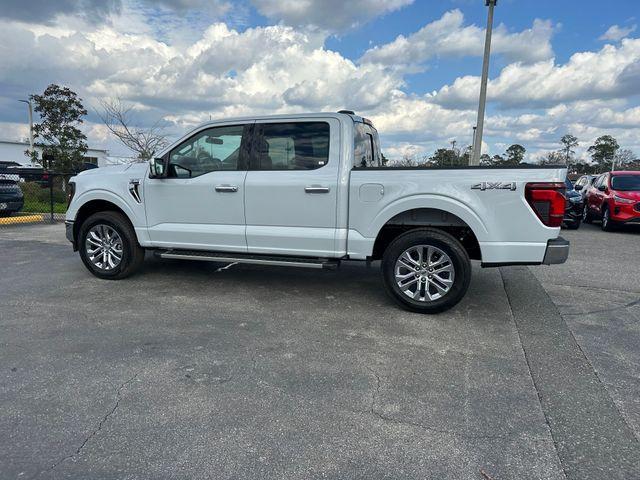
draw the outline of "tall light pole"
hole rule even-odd
[[[33,114],[32,105],[30,100],[19,100],[19,102],[25,103],[28,105],[29,125],[30,126],[29,135],[30,150],[33,151],[34,149],[33,127]]]
[[[497,4],[497,0],[486,0],[486,6],[489,6],[485,43],[483,64],[479,104],[477,122],[477,129],[474,141],[474,146],[473,153],[470,160],[470,165],[479,165],[482,145],[484,121],[488,78],[491,43],[494,9]]]
[[[475,126],[473,126],[472,140],[471,145],[471,153],[473,153],[473,149],[475,144],[476,133],[477,127]]]

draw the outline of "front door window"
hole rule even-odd
[[[210,172],[224,170],[237,170],[240,156],[243,130],[244,126],[224,126],[204,130],[187,140],[170,152],[169,163],[169,178],[194,178]]]

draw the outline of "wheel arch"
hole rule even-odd
[[[87,218],[96,213],[104,211],[111,211],[119,213],[128,221],[135,233],[134,225],[130,217],[125,210],[115,203],[109,200],[101,199],[91,199],[82,204],[79,208],[75,216],[73,227],[73,237],[77,242],[78,236],[81,226]]]
[[[483,260],[479,240],[473,228],[461,217],[447,210],[429,207],[419,207],[402,211],[389,218],[379,229],[375,239],[371,258],[375,260],[380,259],[388,245],[401,234],[414,229],[428,227],[444,231],[458,239],[472,260]]]

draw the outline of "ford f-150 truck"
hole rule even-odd
[[[566,261],[570,244],[558,236],[564,213],[565,167],[489,168],[485,167],[439,168],[395,168],[383,165],[377,131],[369,120],[344,111],[337,113],[267,116],[208,122],[191,131],[149,162],[84,171],[72,179],[66,220],[67,236],[91,273],[103,279],[122,279],[140,268],[148,249],[162,258],[316,268],[334,268],[343,260],[380,261],[385,289],[404,309],[431,314],[452,307],[464,296],[470,281],[472,260],[479,260],[484,267],[519,264],[552,264]]]

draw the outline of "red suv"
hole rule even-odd
[[[609,231],[619,224],[640,224],[640,171],[614,171],[600,175],[586,193],[583,221],[589,223],[594,219],[600,218],[602,222],[602,230]]]

